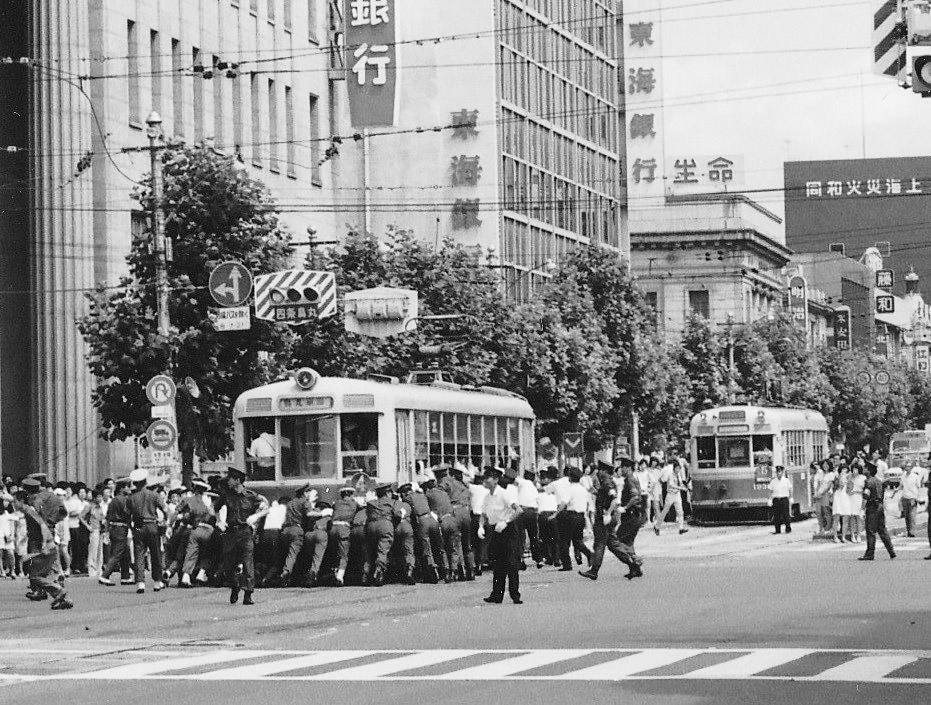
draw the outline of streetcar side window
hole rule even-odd
[[[378,414],[343,414],[340,418],[340,444],[343,476],[347,477],[359,472],[365,472],[371,477],[378,477]]]
[[[774,462],[774,455],[773,451],[774,443],[774,439],[772,435],[755,435],[753,438],[753,457],[755,467],[773,466]]]
[[[712,437],[700,437],[696,439],[697,457],[698,469],[714,469],[716,466],[716,450],[715,439]]]
[[[718,439],[718,449],[719,467],[724,468],[745,468],[750,466],[750,440],[746,437],[722,437]]]

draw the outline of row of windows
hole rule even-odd
[[[127,23],[127,43],[128,65],[127,95],[130,125],[141,128],[144,109],[142,101],[142,75],[148,72],[151,90],[149,109],[172,115],[172,129],[176,136],[185,137],[186,92],[191,81],[191,108],[193,115],[193,142],[199,142],[210,136],[218,149],[239,148],[244,142],[244,115],[251,115],[251,156],[255,166],[264,166],[267,155],[267,166],[274,171],[280,170],[282,142],[279,132],[282,107],[284,128],[284,156],[288,174],[294,176],[296,164],[295,123],[297,107],[291,86],[255,73],[228,78],[219,69],[220,57],[215,55],[207,58],[197,46],[186,50],[177,39],[170,39],[172,72],[170,97],[163,92],[161,36],[157,30],[149,30],[149,71],[140,71],[139,31],[136,23],[130,19]],[[317,96],[308,93],[306,112],[309,128],[309,163],[312,182],[320,184],[319,112]],[[212,67],[217,76],[208,81],[199,73],[184,75],[191,66]],[[213,129],[207,129],[207,102],[212,103]],[[249,78],[249,102],[243,99],[243,82]],[[226,131],[231,115],[232,133]]]
[[[528,269],[540,269],[547,260],[558,262],[565,261],[567,257],[578,245],[578,241],[539,227],[529,225],[506,217],[504,221],[502,249],[503,261],[508,264],[516,265]]]
[[[612,102],[597,97],[502,46],[501,51],[501,97],[531,113],[549,121],[613,152],[617,151],[618,138],[617,111]]]
[[[502,41],[530,55],[551,67],[563,65],[562,73],[580,70],[570,68],[567,64],[583,64],[596,57],[592,52],[566,37],[548,24],[513,4],[510,0],[500,0],[498,14],[499,30]],[[570,34],[608,56],[614,56],[616,43],[616,20],[613,12],[593,0],[528,0],[525,4],[554,21]]]
[[[414,460],[437,466],[441,463],[470,462],[477,468],[493,465],[506,465],[510,459],[519,457],[525,465],[532,464],[534,443],[531,422],[519,419],[438,412],[414,411]]]
[[[595,191],[610,196],[618,194],[620,169],[618,160],[577,142],[572,139],[507,109],[502,109],[501,135],[503,152],[542,167],[558,176],[578,182]]]
[[[503,160],[502,178],[504,208],[547,223],[559,228],[574,232],[595,242],[617,246],[619,241],[618,224],[618,205],[617,201],[505,156]]]

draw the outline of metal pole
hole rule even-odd
[[[153,111],[146,120],[148,128],[147,133],[150,145],[150,153],[153,207],[152,217],[153,241],[156,258],[156,282],[158,334],[167,338],[170,330],[170,323],[168,303],[169,289],[167,267],[166,246],[161,205],[162,195],[162,174],[157,152],[157,142],[161,136],[161,119],[158,113]]]
[[[734,404],[734,387],[735,367],[734,346],[733,333],[734,319],[733,314],[727,313],[728,342],[728,403]]]
[[[634,460],[639,459],[640,455],[639,423],[639,415],[635,410],[632,414],[632,432],[631,436],[632,446],[632,455]]]

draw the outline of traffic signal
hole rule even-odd
[[[316,305],[320,297],[320,293],[317,288],[311,286],[299,287],[279,288],[273,289],[270,293],[270,301],[273,306],[279,306],[292,304],[297,305]]]
[[[931,97],[931,54],[923,54],[912,57],[912,85],[913,91],[920,94],[924,97]]]

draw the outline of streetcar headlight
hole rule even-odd
[[[310,368],[301,368],[295,373],[294,378],[295,383],[303,390],[308,391],[314,388],[320,377],[316,371]]]

